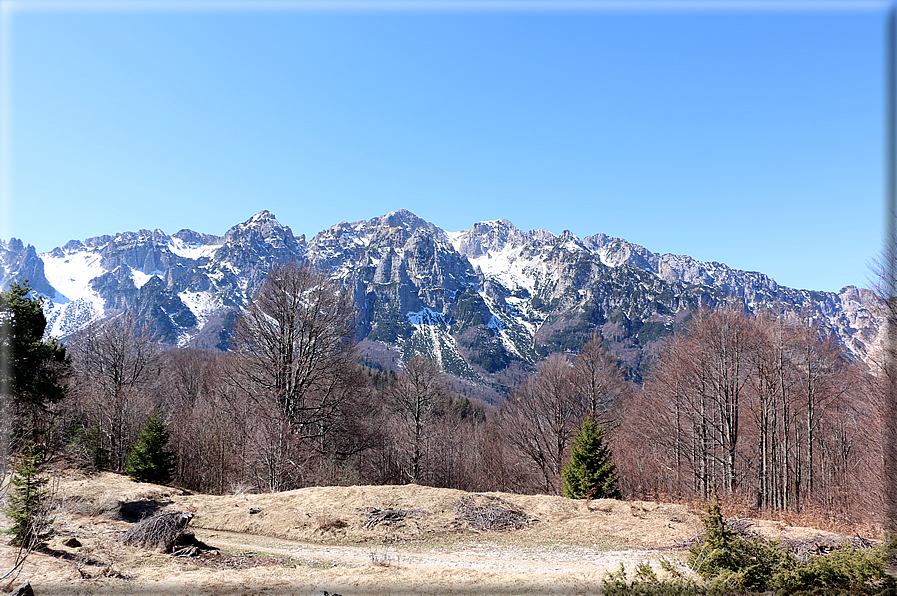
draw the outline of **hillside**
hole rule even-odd
[[[388,486],[315,487],[275,494],[197,495],[162,486],[137,483],[121,475],[66,472],[58,485],[59,509],[56,514],[56,533],[46,552],[32,554],[15,586],[30,580],[37,594],[323,594],[323,590],[348,596],[364,594],[481,594],[490,590],[513,594],[536,593],[572,594],[595,593],[606,572],[665,557],[678,561],[680,544],[698,534],[701,517],[682,505],[604,500],[573,501],[559,497],[469,493],[411,485]],[[195,515],[190,527],[201,542],[218,549],[193,557],[177,557],[123,545],[116,540],[138,516],[162,510],[188,511]],[[520,529],[488,531],[458,518],[470,507],[512,506],[533,520]],[[835,534],[769,522],[756,522],[753,529],[774,538],[832,540]],[[377,510],[406,511],[403,521],[377,521]],[[0,564],[7,566],[14,552],[6,544],[0,545]],[[82,546],[64,546],[63,541],[75,536]]]

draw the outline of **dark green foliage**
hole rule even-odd
[[[606,321],[604,314],[599,304],[593,300],[585,304],[580,315],[581,320],[594,326],[598,326],[603,325]]]
[[[768,589],[777,570],[794,564],[793,556],[779,548],[778,544],[769,542],[760,538],[748,539],[729,528],[722,514],[718,499],[714,499],[709,506],[704,521],[705,535],[703,541],[692,545],[689,550],[688,561],[690,567],[701,576],[738,590],[753,590],[764,591]]]
[[[453,322],[451,331],[454,335],[462,332],[469,328],[482,325],[487,325],[492,316],[484,300],[477,292],[469,288],[458,296],[453,315]]]
[[[498,337],[490,330],[484,326],[470,328],[457,339],[458,344],[469,351],[468,359],[472,363],[491,373],[503,370],[510,364],[510,357]]]
[[[672,333],[672,330],[667,327],[663,322],[650,321],[643,324],[636,333],[636,337],[641,345],[650,342],[655,341]]]
[[[576,353],[580,352],[591,336],[596,330],[595,325],[580,319],[574,323],[555,330],[551,334],[545,342],[536,346],[537,353],[544,358],[549,354],[559,352],[563,353],[568,352]]]
[[[681,596],[721,594],[726,592],[698,585],[693,580],[686,578],[667,560],[661,560],[661,565],[670,577],[662,580],[647,563],[641,563],[636,566],[632,579],[630,580],[622,563],[618,572],[608,574],[603,581],[601,593],[604,596]]]
[[[452,409],[459,413],[460,419],[471,419],[477,422],[485,422],[486,417],[485,410],[480,406],[473,403],[466,397],[461,397],[458,399],[453,401],[451,405]]]
[[[160,410],[156,407],[138,437],[138,441],[133,445],[129,454],[125,472],[135,480],[160,484],[166,484],[171,480],[176,464],[176,453],[165,449],[169,440],[169,434],[165,424],[162,420]]]
[[[803,564],[776,543],[759,538],[747,538],[730,529],[723,518],[718,501],[713,500],[704,519],[705,537],[689,549],[688,561],[691,568],[703,577],[710,579],[710,586],[718,589],[758,592],[773,591],[778,594],[858,594],[865,595],[897,593],[895,579],[885,573],[889,549],[885,546],[862,550],[846,545],[826,555],[815,556]]]
[[[43,337],[47,324],[42,308],[42,300],[29,298],[30,287],[27,282],[22,284],[12,283],[9,291],[0,293],[0,351],[9,361],[9,366],[0,366],[0,393],[11,395],[17,405],[42,409],[65,398],[66,390],[63,380],[68,364],[65,347],[52,337],[45,341]]]
[[[372,385],[379,391],[383,391],[387,390],[395,383],[397,376],[395,370],[391,369],[385,371],[375,371],[371,376]]]
[[[695,595],[762,594],[834,596],[844,594],[870,596],[880,594],[897,594],[897,581],[884,571],[897,546],[895,541],[869,549],[859,549],[846,545],[826,555],[813,556],[804,564],[776,543],[759,538],[748,538],[728,528],[717,501],[713,500],[704,519],[705,537],[689,549],[688,562],[690,568],[709,581],[702,585],[685,578],[669,561],[661,560],[660,564],[668,577],[660,579],[647,563],[638,564],[632,578],[628,578],[624,568],[604,578],[602,593],[606,596],[665,595],[676,596]]]
[[[372,341],[379,341],[389,343],[395,343],[401,338],[409,338],[414,332],[414,328],[407,320],[394,306],[387,309],[383,309],[379,312],[372,329],[367,338]]]
[[[591,418],[586,418],[574,439],[571,450],[571,461],[562,469],[563,485],[563,493],[565,497],[578,499],[589,498],[621,498],[615,475],[615,467],[611,462],[609,449],[604,443],[602,429]]]
[[[850,546],[843,546],[826,555],[813,557],[806,564],[784,567],[775,575],[774,582],[778,592],[784,594],[852,594],[865,595],[897,593],[897,581],[885,572],[888,547],[883,545],[870,549],[857,549]]]
[[[7,505],[3,512],[15,525],[2,531],[12,536],[10,544],[28,549],[41,546],[52,534],[52,519],[48,516],[51,503],[50,492],[47,487],[49,480],[44,474],[45,470],[42,464],[42,456],[36,449],[30,448],[14,468],[11,480],[12,489],[7,498]]]

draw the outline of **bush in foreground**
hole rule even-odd
[[[705,580],[703,584],[680,573],[671,562],[661,560],[661,566],[668,576],[661,579],[646,562],[637,566],[632,577],[628,578],[624,569],[610,575],[604,580],[603,593],[607,596],[665,595],[670,596],[739,594],[824,595],[848,594],[857,595],[897,594],[897,581],[885,571],[897,545],[894,541],[868,549],[860,549],[845,545],[825,555],[813,556],[803,563],[776,542],[744,536],[729,528],[720,510],[719,503],[715,500],[708,508],[704,521],[705,537],[689,549],[687,560],[689,568]]]

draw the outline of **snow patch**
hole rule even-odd
[[[483,275],[496,281],[510,290],[521,289],[528,291],[532,296],[535,292],[537,279],[545,274],[547,269],[543,261],[539,257],[522,258],[522,247],[507,246],[500,251],[489,250],[485,255],[468,259],[475,269],[479,268]]]
[[[131,277],[134,284],[138,289],[143,287],[152,277],[159,277],[159,279],[163,279],[165,274],[162,271],[156,270],[149,274],[143,272],[135,269],[131,269]]]
[[[90,285],[90,281],[106,272],[101,265],[102,256],[92,251],[77,250],[63,252],[62,256],[55,257],[50,253],[44,253],[38,256],[43,260],[45,277],[56,290],[66,298],[57,302],[75,301],[81,298],[90,299],[93,295]]]
[[[469,230],[463,230],[455,232],[445,232],[449,242],[454,249],[458,252],[460,252],[460,245],[463,238],[469,234]]]
[[[493,315],[487,325],[491,329],[494,331],[499,332],[507,328],[507,325],[495,315]]]
[[[425,308],[418,312],[408,312],[405,316],[409,323],[415,326],[448,326],[443,315],[428,308]]]
[[[189,243],[179,238],[171,237],[168,246],[170,252],[180,257],[196,260],[205,257],[212,257],[215,253],[223,245],[207,245],[195,243]]]
[[[192,292],[187,291],[178,293],[178,296],[181,300],[191,311],[197,319],[196,329],[202,329],[205,325],[209,318],[214,312],[222,307],[219,300],[211,292]]]

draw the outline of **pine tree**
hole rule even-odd
[[[601,427],[592,419],[587,417],[583,422],[573,441],[571,459],[562,471],[564,496],[570,498],[622,498],[616,484],[615,467],[610,460],[610,452],[604,441]]]
[[[157,406],[147,421],[136,442],[132,447],[129,454],[125,472],[137,481],[165,484],[171,481],[176,465],[176,453],[165,449],[170,439],[166,424],[162,421],[161,412]]]
[[[0,428],[0,458],[4,458],[28,445],[46,440],[48,423],[46,415],[51,406],[66,397],[67,387],[65,381],[71,363],[65,347],[54,338],[45,338],[47,323],[42,307],[42,299],[29,297],[31,289],[27,282],[21,284],[12,282],[8,291],[0,292]],[[4,460],[0,469],[6,470]]]
[[[41,454],[32,448],[27,451],[18,465],[14,466],[11,481],[13,488],[7,499],[7,505],[3,512],[15,525],[2,531],[12,536],[10,544],[28,549],[40,546],[52,535],[51,525],[53,520],[49,518],[50,492],[46,486],[49,480],[44,474],[44,468],[41,464]]]

